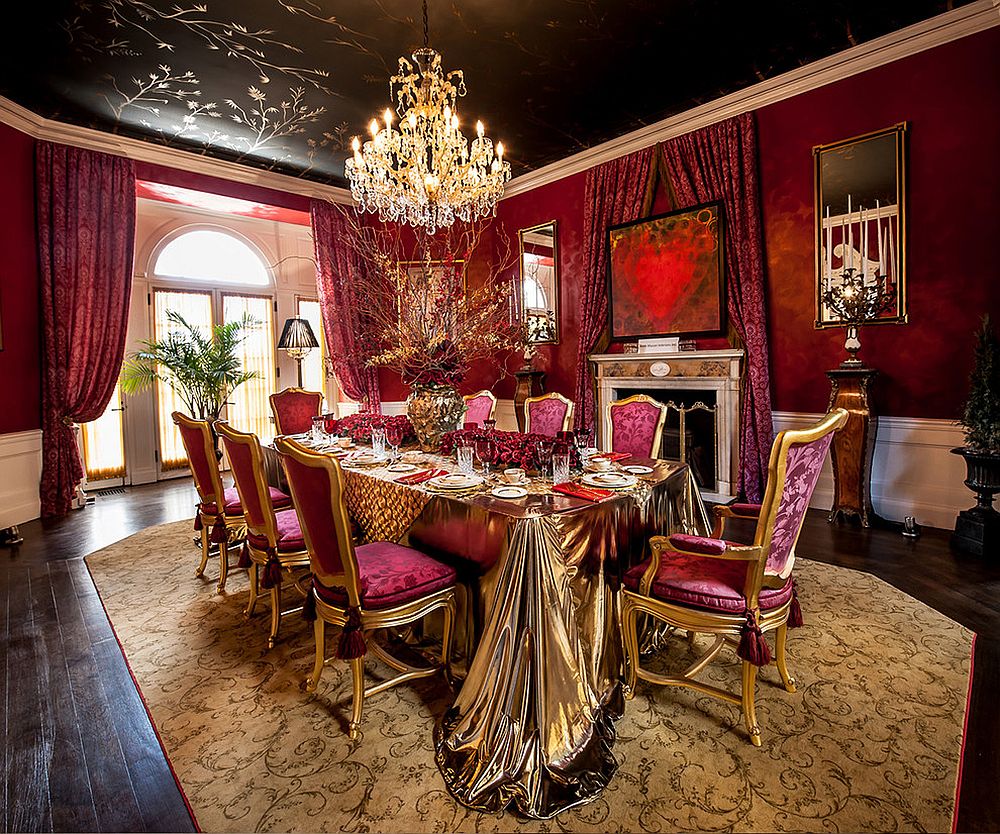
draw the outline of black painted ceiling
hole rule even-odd
[[[419,0],[38,0],[13,4],[0,36],[0,93],[40,115],[325,182],[343,184],[343,164],[351,138],[388,104],[388,80],[400,54],[409,54],[422,40]],[[463,68],[469,92],[459,110],[467,125],[482,118],[492,138],[504,140],[515,176],[686,109],[964,4],[929,0],[772,0],[753,3],[719,0],[430,0],[430,42],[442,53],[445,69]]]

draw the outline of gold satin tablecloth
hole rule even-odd
[[[496,499],[487,492],[461,496],[435,495],[422,486],[400,486],[385,469],[345,470],[348,508],[368,541],[405,530],[410,545],[446,560],[477,565],[482,625],[478,645],[457,698],[435,729],[436,760],[449,791],[465,805],[489,813],[511,806],[528,817],[545,818],[597,797],[616,772],[614,721],[623,711],[621,680],[624,653],[620,627],[619,594],[623,572],[646,556],[649,537],[678,531],[708,536],[711,526],[688,466],[672,462],[637,460],[654,468],[634,489],[595,504],[537,488],[526,498],[514,501]],[[265,454],[272,484],[282,481],[276,452]],[[429,464],[455,470],[453,461],[434,457]]]

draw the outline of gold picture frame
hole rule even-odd
[[[813,148],[814,168],[815,329],[847,325],[826,308],[823,301],[824,292],[847,264],[866,271],[866,275],[882,274],[894,300],[887,312],[866,324],[904,324],[908,322],[906,279],[906,142],[908,123],[902,122],[892,126]],[[868,244],[864,252],[854,246],[854,236]]]
[[[532,344],[560,344],[559,313],[560,280],[558,258],[558,220],[552,220],[519,230],[519,293],[517,299],[519,317],[528,324],[529,340]],[[536,283],[531,294],[535,300],[543,300],[544,304],[529,304],[529,295],[525,289],[525,278],[530,278]],[[548,264],[543,262],[549,257],[544,254],[544,248],[551,248],[551,272]],[[532,249],[537,251],[526,251],[526,244]]]

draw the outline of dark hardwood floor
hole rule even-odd
[[[191,517],[195,493],[189,479],[127,489],[124,495],[100,496],[94,505],[56,522],[23,524],[24,545],[0,551],[0,688],[3,776],[0,798],[0,829],[9,831],[192,831],[193,825],[81,557],[148,526]],[[1000,831],[1000,667],[1000,553],[982,560],[951,550],[945,531],[929,530],[912,543],[893,531],[827,525],[824,512],[810,512],[797,550],[801,556],[871,572],[978,633],[958,825],[960,831]]]

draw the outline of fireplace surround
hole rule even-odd
[[[692,408],[700,402],[707,407],[714,406],[714,448],[711,455],[702,453],[700,466],[704,468],[706,456],[714,466],[714,484],[700,467],[698,472],[703,497],[710,501],[725,502],[735,498],[738,480],[739,410],[740,382],[743,351],[728,349],[670,353],[614,354],[597,354],[589,357],[596,371],[599,414],[598,430],[602,448],[610,448],[610,428],[606,417],[609,403],[635,393],[645,393],[663,403],[686,409],[686,420],[691,421],[702,414],[702,409]],[[678,421],[668,421],[668,427],[678,438],[665,436],[664,449],[677,448],[679,452],[671,458],[680,460],[679,447],[686,442],[698,442],[692,429],[680,434]],[[680,413],[674,407],[667,415]],[[693,467],[696,461],[689,459]]]

